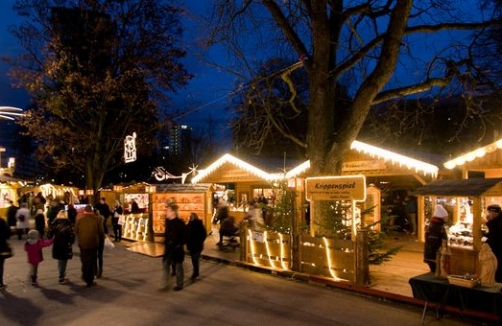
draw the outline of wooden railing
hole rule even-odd
[[[304,273],[332,278],[338,281],[345,281],[367,285],[369,280],[368,254],[365,243],[365,232],[359,232],[357,242],[321,237],[312,237],[308,235],[301,235],[296,238],[298,242],[297,246],[299,261],[295,266],[292,261],[294,245],[294,239],[291,235],[272,232],[253,230],[243,227],[241,231],[241,261],[258,266],[278,270],[292,270]]]

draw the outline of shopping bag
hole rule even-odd
[[[120,225],[124,225],[126,221],[125,216],[126,215],[122,214],[118,216],[120,217],[119,218],[117,223]]]
[[[115,244],[107,237],[109,236],[105,236],[104,244],[104,248],[108,250],[114,249],[115,248]]]

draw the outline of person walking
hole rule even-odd
[[[18,208],[11,199],[9,202],[9,206],[7,210],[7,221],[9,228],[11,227],[15,228],[16,226],[17,219],[16,218],[16,214],[18,210]]]
[[[498,262],[497,267],[495,274],[495,281],[501,284],[502,280],[502,209],[500,205],[496,204],[492,204],[487,207],[486,224],[488,231],[486,235],[486,242],[490,247]]]
[[[424,261],[428,264],[431,272],[435,273],[437,265],[436,263],[437,253],[438,249],[441,247],[443,240],[447,240],[447,236],[446,231],[444,226],[448,217],[448,214],[444,207],[440,204],[436,204],[433,215],[427,230],[425,234],[424,257]]]
[[[104,232],[107,236],[108,234],[108,225],[107,227],[108,221],[109,216],[110,218],[111,212],[109,206],[106,202],[106,198],[101,196],[100,201],[100,202],[95,205],[95,209],[98,210],[103,218],[103,224]]]
[[[123,216],[124,212],[123,208],[118,200],[116,200],[115,203],[113,213],[112,222],[114,233],[114,241],[116,242],[121,241],[122,237],[122,223],[124,223],[124,218]]]
[[[38,286],[37,278],[38,270],[38,266],[43,260],[43,253],[42,248],[52,245],[54,239],[45,240],[41,238],[39,232],[36,230],[30,230],[28,233],[28,238],[24,245],[24,248],[27,253],[28,261],[30,267],[29,276],[31,280],[31,286]]]
[[[61,285],[67,282],[66,275],[67,261],[73,258],[73,253],[72,246],[75,240],[75,236],[72,223],[67,216],[67,212],[62,210],[58,214],[49,229],[49,233],[54,240],[52,251],[52,257],[58,261],[58,280]]]
[[[108,237],[107,233],[103,230],[104,234],[103,236],[99,238],[99,242],[97,252],[97,259],[95,263],[95,269],[94,267],[95,273],[94,271],[95,275],[98,279],[102,277],[103,267],[103,259],[104,245],[105,237]],[[103,216],[99,210],[95,208],[95,216],[99,223],[103,224],[103,228],[105,231],[105,220]]]
[[[417,213],[418,209],[417,205],[417,201],[416,197],[411,196],[407,196],[406,195],[404,204],[405,210],[405,212],[411,224],[410,233],[411,235],[415,235],[417,231]]]
[[[193,270],[191,278],[192,281],[195,281],[198,276],[199,278],[199,264],[201,253],[203,249],[203,245],[207,235],[205,228],[202,222],[196,213],[192,212],[190,215],[189,222],[187,226],[187,248],[190,254]]]
[[[185,223],[178,217],[178,206],[175,204],[168,204],[166,211],[166,224],[164,238],[165,252],[163,258],[164,282],[165,280],[164,289],[169,288],[170,274],[170,267],[174,262],[176,269],[176,286],[172,289],[175,291],[179,291],[183,289],[184,283],[184,272],[183,268],[184,254],[184,247],[186,235],[185,233],[186,229]]]
[[[41,238],[44,238],[45,232],[46,223],[44,214],[42,209],[38,209],[36,212],[35,219],[35,228],[39,233]]]
[[[22,203],[19,209],[17,210],[16,215],[16,227],[17,231],[18,239],[21,240],[24,233],[28,233],[29,229],[29,222],[30,212],[28,208],[28,204],[26,203]]]
[[[95,267],[97,258],[97,254],[100,241],[104,238],[103,224],[96,218],[91,205],[85,205],[84,212],[77,220],[75,226],[75,235],[77,236],[81,259],[82,267],[82,277],[88,287],[90,287],[97,283],[94,282]]]
[[[10,233],[10,228],[8,224],[4,219],[0,217],[0,292],[6,288],[3,277],[4,273],[4,268],[5,260],[12,257],[12,249],[7,241],[10,237],[11,231]]]
[[[71,225],[75,225],[76,221],[77,214],[78,214],[76,209],[73,204],[69,204],[68,207],[67,212],[68,220],[73,224]]]

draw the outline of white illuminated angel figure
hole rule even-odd
[[[125,137],[124,144],[124,155],[125,163],[135,162],[137,157],[136,152],[136,146],[135,141],[136,137],[136,133],[134,132],[132,136],[129,135]]]

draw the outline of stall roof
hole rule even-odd
[[[449,169],[453,169],[457,166],[462,166],[470,162],[477,160],[484,157],[485,155],[493,153],[502,148],[502,138],[496,141],[485,146],[480,147],[469,152],[463,154],[448,161],[443,164],[445,168]]]
[[[450,180],[438,180],[430,183],[415,190],[413,194],[417,195],[454,196],[500,196],[502,193],[502,178],[491,178],[487,179],[481,178],[474,178],[470,179]]]
[[[406,169],[434,177],[436,177],[439,169],[434,165],[406,156],[371,145],[356,140],[355,139],[351,145],[351,150],[366,154],[366,155],[380,159],[384,161],[388,161],[406,168]],[[287,172],[286,176],[287,178],[296,176],[303,173],[310,168],[310,161],[308,160]]]
[[[0,174],[0,182],[9,182],[16,183],[21,182],[26,183],[26,180],[20,179],[3,174]]]
[[[212,185],[213,184],[202,183],[200,184],[154,184],[157,193],[178,192],[205,192],[211,189]]]

